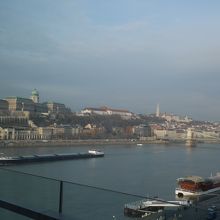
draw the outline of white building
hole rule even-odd
[[[135,115],[133,113],[128,111],[129,110],[113,109],[107,107],[93,108],[89,107],[91,108],[86,108],[81,111],[81,113],[85,115],[88,114],[106,115],[118,115],[122,117],[123,118],[128,119],[133,118],[131,117]]]
[[[187,117],[189,116],[182,117],[184,116],[179,116],[177,115],[164,113],[161,117],[165,119],[170,122],[172,121],[179,122],[188,123],[192,121],[192,119],[190,118]]]
[[[181,130],[171,129],[154,129],[154,135],[155,135],[157,139],[167,139],[174,140],[185,139],[186,137],[186,132],[182,130],[180,131]]]

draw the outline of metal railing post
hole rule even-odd
[[[60,181],[60,188],[59,201],[59,213],[62,213],[63,199],[63,181]]]

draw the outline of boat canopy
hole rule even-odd
[[[187,181],[197,183],[205,182],[205,179],[199,176],[187,176],[189,177],[179,178],[177,180],[178,182]]]

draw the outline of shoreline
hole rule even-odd
[[[53,146],[80,146],[91,145],[91,147],[95,145],[121,145],[125,144],[128,145],[147,144],[168,144],[170,143],[164,140],[148,140],[142,141],[138,140],[118,139],[88,139],[86,140],[32,140],[6,141],[2,141],[0,142],[0,146],[1,148],[14,147],[27,147],[34,146],[39,147],[44,146],[48,147]]]
[[[61,146],[59,147],[66,146],[83,146],[87,145],[93,147],[91,146],[98,145],[129,145],[150,144],[163,144],[167,145],[172,144],[185,144],[185,140],[161,140],[151,139],[146,140],[126,139],[97,139],[77,140],[63,140],[59,139],[61,140],[21,140],[17,141],[13,140],[8,140],[0,141],[0,148],[17,147],[44,147]],[[220,140],[198,140],[198,144],[208,143],[211,144],[220,144]]]

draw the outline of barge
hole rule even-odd
[[[198,176],[191,176],[180,178],[177,179],[177,185],[178,185],[175,191],[176,196],[180,198],[183,197],[192,197],[215,193],[218,193],[216,192],[220,191],[220,173],[217,173],[216,176],[211,176],[207,178],[203,178]]]
[[[43,162],[56,161],[63,160],[82,159],[91,158],[104,157],[104,152],[100,152],[100,150],[98,154],[91,153],[89,150],[87,153],[67,153],[49,154],[37,154],[33,155],[17,156],[10,156],[12,157],[4,156],[0,157],[0,165],[20,164],[24,163],[39,162]]]

